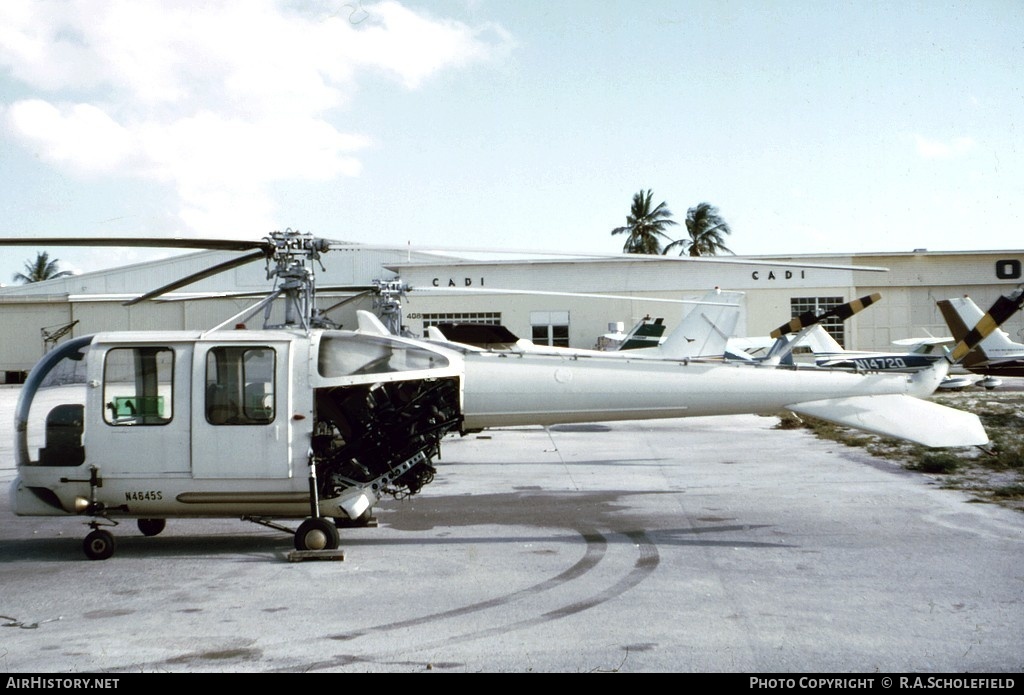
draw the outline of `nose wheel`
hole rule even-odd
[[[314,550],[334,550],[338,548],[340,540],[337,527],[325,517],[311,517],[302,522],[295,532],[294,539],[295,549],[299,551]]]
[[[103,529],[94,529],[85,538],[83,542],[83,550],[88,559],[93,560],[105,560],[111,557],[114,553],[116,547],[114,537],[110,532]]]

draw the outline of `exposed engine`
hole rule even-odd
[[[370,488],[378,496],[388,494],[398,498],[413,495],[432,480],[436,471],[431,462],[439,455],[441,439],[449,432],[457,429],[462,419],[459,403],[459,384],[456,378],[384,382],[366,385],[317,389],[316,395],[316,419],[313,440],[313,453],[319,473],[319,495],[323,498],[334,498],[350,487]]]

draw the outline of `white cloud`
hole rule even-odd
[[[111,173],[122,168],[129,157],[132,146],[133,135],[98,108],[89,104],[79,104],[62,110],[43,100],[32,99],[16,102],[8,109],[7,118],[12,129],[21,135],[24,141],[38,147],[43,158],[55,163],[69,166],[77,171],[89,173]]]
[[[376,67],[395,74],[410,88],[415,88],[431,76],[449,67],[459,67],[475,61],[486,59],[490,54],[503,51],[511,46],[511,38],[504,30],[491,23],[475,29],[459,22],[433,19],[416,13],[393,1],[387,1],[367,8],[367,23],[373,25],[354,35],[352,57],[362,64]],[[484,35],[493,36],[496,42],[487,42]]]
[[[369,135],[347,132],[337,121],[356,94],[359,79],[368,72],[389,77],[406,88],[416,88],[442,72],[485,60],[510,45],[507,35],[495,26],[471,27],[460,22],[429,17],[391,1],[365,6],[343,2],[295,3],[284,0],[216,0],[199,3],[176,3],[159,0],[70,0],[56,3],[7,0],[0,4],[0,67],[27,87],[32,97],[0,104],[7,131],[42,160],[80,174],[134,177],[171,183],[180,195],[182,221],[195,232],[217,231],[209,222],[246,209],[253,215],[273,216],[273,205],[266,199],[265,186],[275,181],[328,179],[359,175],[358,153],[373,142]]]
[[[957,137],[945,142],[926,138],[915,133],[916,150],[919,156],[927,160],[948,159],[965,155],[971,152],[976,146],[975,139],[968,137]]]

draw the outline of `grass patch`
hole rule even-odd
[[[850,446],[859,447],[866,447],[876,439],[871,435],[838,425],[825,420],[808,416],[798,417],[789,412],[779,416],[779,422],[774,428],[779,429],[798,429],[802,428],[811,430],[819,438],[833,441]]]
[[[988,457],[988,466],[1000,469],[1020,470],[1024,469],[1024,445],[1019,434],[1011,436],[1004,433],[996,436],[989,436],[994,440],[990,449],[992,456]]]
[[[915,460],[906,464],[906,468],[932,474],[950,474],[956,472],[963,464],[961,457],[955,453],[944,451],[938,451],[936,452],[928,452],[920,456]]]
[[[992,495],[997,498],[1009,499],[1024,500],[1024,484],[1013,484],[999,487],[992,490]]]

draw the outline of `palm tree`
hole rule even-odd
[[[26,273],[16,273],[13,277],[13,281],[21,283],[33,283],[72,275],[71,271],[60,271],[58,268],[59,259],[50,260],[47,252],[38,252],[35,261],[26,261],[24,265]]]
[[[693,257],[716,255],[720,252],[732,253],[731,249],[725,246],[723,235],[731,234],[731,229],[720,215],[716,206],[703,202],[688,210],[685,223],[690,237],[674,241],[665,248],[663,253],[667,254],[671,249],[677,246],[681,247],[680,255],[687,251]]]
[[[671,218],[672,214],[664,201],[652,209],[652,190],[642,190],[634,195],[630,213],[626,219],[626,225],[611,230],[612,235],[625,234],[629,235],[623,248],[623,253],[646,254],[657,254],[661,252],[661,238],[671,239],[664,231],[667,226],[679,224]]]

